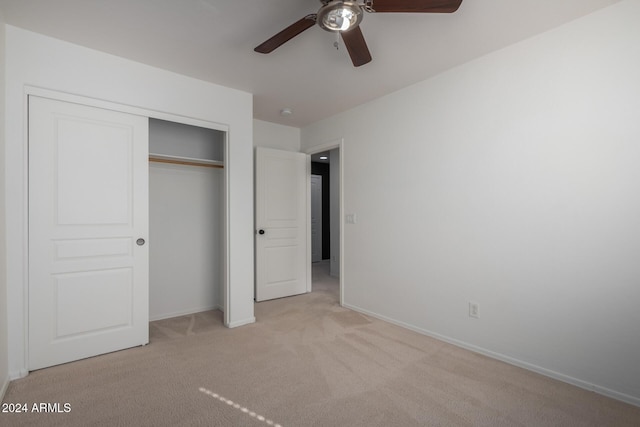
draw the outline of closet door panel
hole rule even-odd
[[[36,97],[29,97],[29,369],[32,370],[148,343],[148,184],[148,118],[83,105]]]

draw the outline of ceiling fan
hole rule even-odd
[[[393,12],[414,13],[452,13],[458,9],[463,0],[357,0],[353,1],[333,0],[320,0],[322,4],[317,13],[308,15],[286,28],[255,48],[256,52],[265,54],[269,53],[316,24],[327,31],[340,33],[355,68],[361,66],[371,61],[371,55],[359,25],[363,17],[363,11],[371,13]]]

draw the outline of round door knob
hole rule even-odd
[[[145,243],[145,239],[141,238],[139,238],[138,240],[137,238],[136,244],[139,246],[143,246]]]
[[[257,232],[261,235],[264,235],[265,234],[265,230],[264,229],[261,229]]]

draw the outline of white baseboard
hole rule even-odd
[[[6,378],[5,378],[0,386],[0,401],[1,403],[4,399],[6,392],[8,388],[9,382],[10,382],[8,377]]]
[[[174,312],[158,314],[149,317],[149,322],[154,321],[193,314],[202,312],[207,311],[215,310],[219,309],[219,305],[210,306],[188,309]]]
[[[427,330],[363,309],[359,307],[344,303],[343,307],[359,312],[364,314],[416,332],[448,343],[489,357],[548,377],[621,401],[636,406],[640,407],[640,398],[636,397],[594,384],[560,373],[523,361],[498,353],[455,339]]]
[[[26,377],[28,375],[28,371],[25,369],[14,372],[9,372],[8,377],[1,380],[2,382],[0,385],[0,401],[1,403],[4,399],[6,392],[11,381],[22,378]]]
[[[9,381],[11,381],[22,378],[26,377],[29,373],[29,371],[25,368],[26,369],[22,369],[16,372],[9,372]]]
[[[256,320],[255,317],[249,317],[251,318],[243,319],[238,321],[232,322],[226,325],[229,328],[233,328],[249,324],[255,323]]]

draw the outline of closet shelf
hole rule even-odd
[[[149,153],[149,161],[153,162],[166,163],[196,166],[218,168],[224,168],[224,162],[215,160],[202,159],[185,157],[168,155],[152,153]]]

